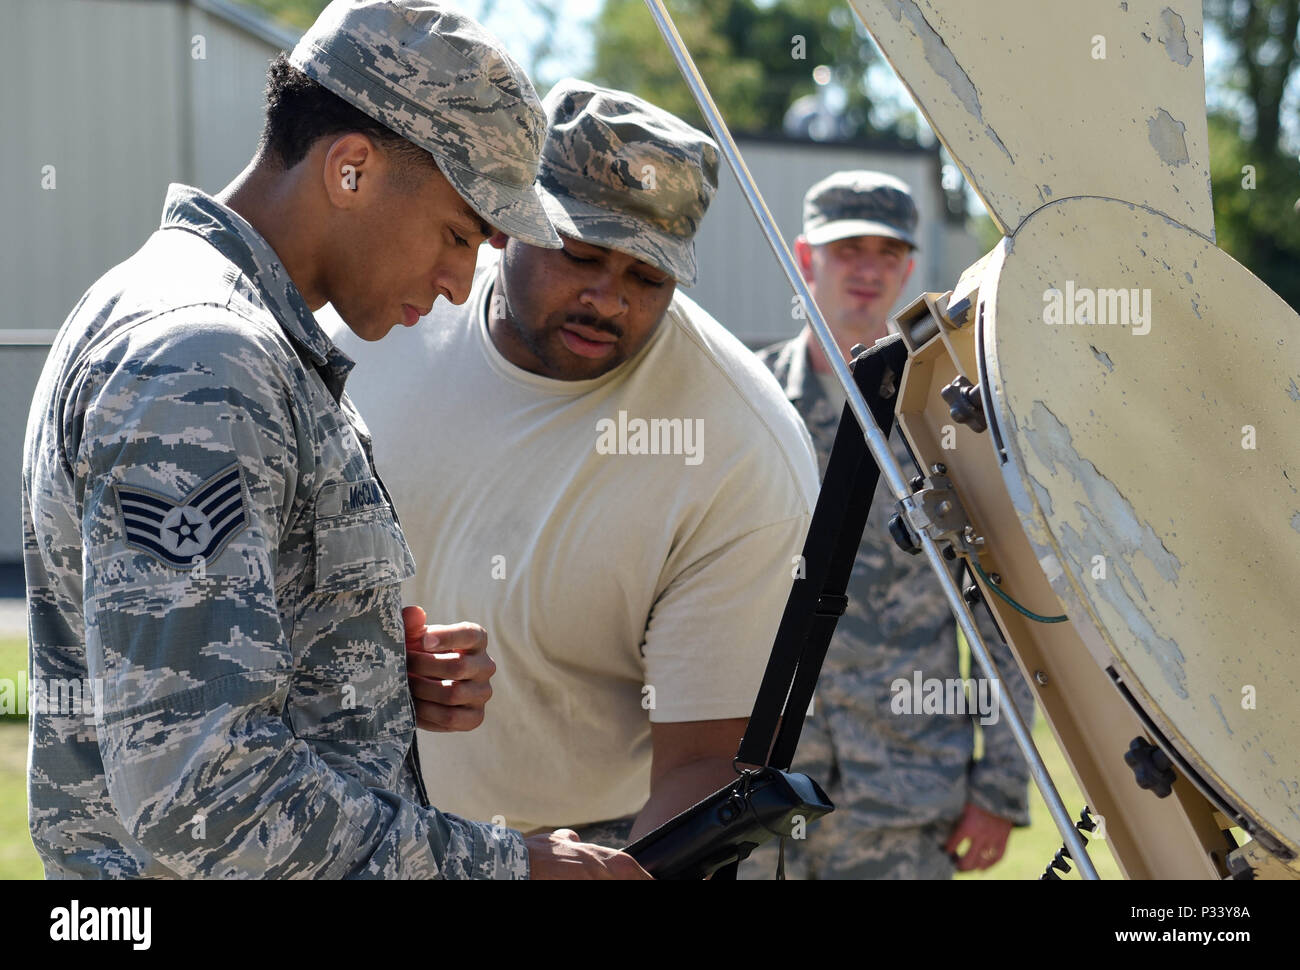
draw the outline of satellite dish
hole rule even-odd
[[[901,423],[921,456],[934,455],[936,430],[954,419],[931,403],[943,382],[959,376],[977,390],[989,427],[984,435],[967,428],[945,463],[990,559],[1021,598],[1068,614],[1069,629],[1048,631],[990,599],[1091,804],[1103,806],[1116,859],[1130,876],[1300,875],[1300,708],[1295,705],[1300,629],[1300,318],[1269,288],[1215,246],[1209,181],[1200,3],[1055,4],[1049,21],[1015,0],[979,3],[850,1],[1007,238],[946,295],[927,294],[898,318],[913,351]],[[1255,843],[1225,854],[1223,830],[1239,824]],[[1162,801],[1135,786],[1137,776],[1176,797]],[[1126,734],[1150,745],[1124,763]]]

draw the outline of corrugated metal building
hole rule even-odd
[[[0,121],[8,141],[0,157],[0,402],[0,562],[21,562],[20,469],[27,412],[51,337],[88,286],[106,270],[135,251],[158,225],[167,184],[179,181],[216,191],[246,166],[260,136],[266,64],[296,36],[226,0],[3,0],[4,25],[0,32]]]
[[[0,122],[9,138],[0,157],[0,445],[0,564],[21,562],[20,467],[27,410],[51,337],[88,286],[103,272],[135,251],[157,226],[167,184],[181,181],[215,193],[242,169],[254,150],[262,126],[262,99],[267,61],[297,40],[295,34],[228,0],[3,0],[4,29],[0,33]],[[839,168],[879,168],[911,183],[922,215],[922,249],[911,289],[948,289],[960,271],[979,255],[972,238],[939,217],[943,209],[936,152],[742,139],[742,151],[788,239],[798,233],[802,194],[809,184]],[[701,281],[690,294],[745,340],[756,347],[794,332],[790,293],[733,178],[725,171],[722,187],[698,239]]]

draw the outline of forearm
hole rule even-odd
[[[519,837],[442,815],[383,789],[393,770],[399,770],[411,737],[372,738],[361,728],[348,761],[376,758],[384,765],[380,774],[341,770],[306,739],[297,737],[286,714],[296,668],[269,586],[241,577],[215,574],[221,563],[203,577],[115,578],[110,561],[95,558],[90,561],[84,606],[89,669],[102,672],[103,717],[95,732],[113,809],[134,839],[163,866],[184,877],[329,878],[425,878],[527,873]],[[380,695],[366,694],[366,702],[382,704]]]
[[[650,797],[637,817],[631,833],[631,840],[637,839],[734,780],[736,776],[730,757],[717,756],[696,759],[673,768],[652,782]]]
[[[193,878],[251,877],[264,878],[473,878],[527,874],[519,835],[427,810],[388,792],[365,788],[358,780],[331,769],[305,741],[295,738],[278,716],[276,678],[272,672],[252,672],[160,699],[142,709],[109,714],[100,730],[100,745],[113,804],[134,838],[176,874]]]

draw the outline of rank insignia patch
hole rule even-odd
[[[201,484],[179,501],[135,486],[114,485],[124,525],[127,546],[146,552],[177,569],[188,569],[198,562],[209,562],[217,556],[229,540],[247,525],[240,468],[237,461]]]

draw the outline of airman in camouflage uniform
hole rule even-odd
[[[1027,767],[1005,720],[982,725],[984,756],[973,761],[975,712],[921,713],[921,698],[909,698],[912,707],[894,703],[902,694],[896,681],[960,679],[955,620],[925,557],[906,555],[890,538],[886,525],[896,505],[883,480],[878,487],[847,591],[849,608],[838,624],[819,680],[813,714],[805,720],[794,767],[822,782],[837,809],[809,827],[807,839],[787,841],[786,862],[791,876],[807,878],[949,878],[954,868],[946,845],[968,803],[986,814],[1027,826]],[[863,236],[897,239],[913,247],[917,214],[905,184],[879,173],[851,172],[834,174],[811,189],[806,200],[803,242],[813,246]],[[807,327],[797,337],[759,352],[807,424],[824,474],[844,402],[844,393],[832,377],[813,372]],[[1032,698],[1015,662],[980,607],[974,611],[999,670],[1020,714],[1032,715]],[[742,867],[746,878],[769,877],[775,867],[775,848],[765,845]],[[861,290],[882,290],[882,313],[894,302],[886,274],[860,273],[849,281]],[[913,466],[897,429],[889,438],[895,455],[909,477]],[[824,295],[813,281],[814,297],[822,307]],[[983,677],[977,663],[972,661],[971,678]]]
[[[353,362],[328,340],[275,250],[235,210],[189,187],[171,186],[159,229],[135,255],[93,284],[56,337],[30,412],[23,471],[23,519],[32,678],[74,679],[95,685],[93,710],[33,710],[30,721],[29,802],[31,834],[49,877],[286,877],[527,878],[531,864],[522,834],[429,808],[413,745],[415,724],[406,676],[399,584],[413,573],[412,559],[374,463],[368,430],[342,390]],[[523,73],[478,25],[433,3],[335,2],[292,53],[292,63],[427,151],[480,216],[539,245],[559,245],[532,185],[545,126],[539,103]]]

